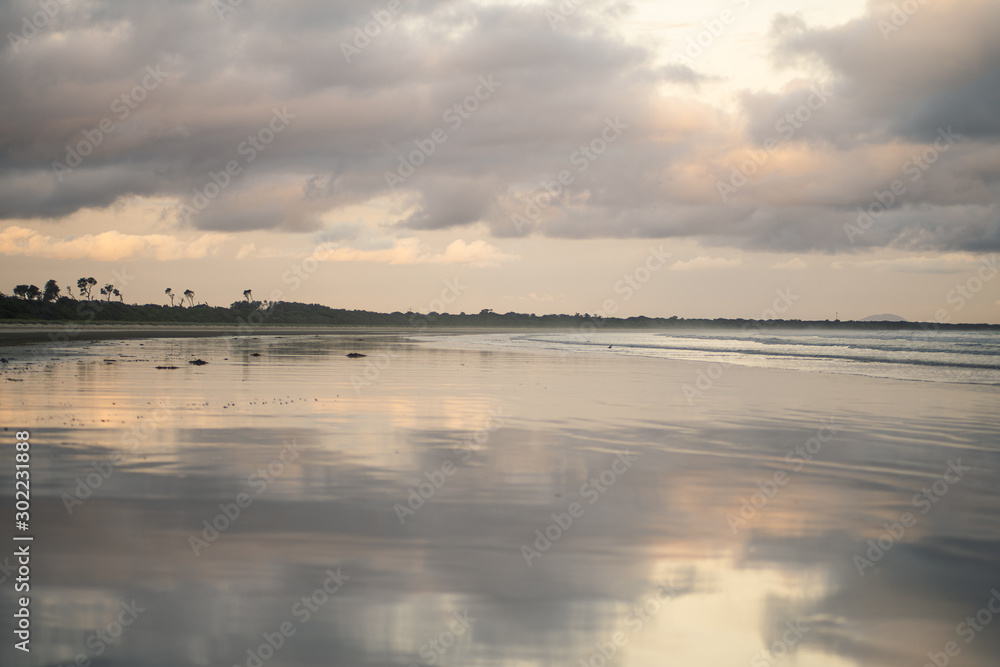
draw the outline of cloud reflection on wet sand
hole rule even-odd
[[[37,552],[33,582],[36,642],[30,665],[66,664],[82,653],[96,664],[242,664],[287,621],[293,629],[264,665],[576,664],[781,664],[795,654],[798,666],[921,664],[952,640],[960,646],[962,666],[988,665],[1000,649],[1000,634],[987,625],[968,644],[955,627],[987,605],[995,588],[1000,530],[997,473],[997,389],[731,367],[705,400],[689,406],[677,388],[690,377],[693,365],[675,361],[433,349],[426,345],[403,346],[375,383],[356,393],[349,380],[358,363],[343,356],[351,348],[374,353],[386,342],[290,336],[278,339],[121,342],[93,346],[91,355],[34,368],[0,406],[4,424],[35,423],[31,437],[46,448],[34,463]],[[507,417],[403,524],[392,508],[441,466],[499,408]],[[170,413],[70,515],[62,496],[122,448],[122,435],[164,403]],[[862,577],[852,560],[906,510],[917,521]],[[520,550],[575,501],[584,512],[529,567]],[[912,500],[958,456],[971,470],[924,515]],[[146,610],[98,655],[86,640],[133,598]],[[196,556],[189,542],[241,494],[253,500]],[[582,490],[626,450],[638,455],[635,464],[592,503]],[[785,457],[832,418],[839,430],[806,465],[796,466]],[[735,532],[727,519],[778,473],[788,480]],[[285,442],[295,442],[300,455],[269,475],[263,490],[250,479],[278,457]],[[210,362],[206,367],[157,372],[153,362],[193,354]],[[311,598],[337,566],[349,578],[320,606]],[[292,610],[306,597],[316,608],[304,623]],[[452,627],[463,612],[476,619],[459,633]],[[103,363],[117,355],[137,355],[134,363]],[[15,657],[7,644],[0,649],[5,663]]]

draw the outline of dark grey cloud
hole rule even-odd
[[[691,85],[697,86],[704,82],[713,80],[713,78],[700,73],[696,71],[688,65],[678,63],[674,63],[661,67],[658,72],[664,81]]]
[[[180,224],[208,230],[318,230],[330,212],[388,196],[398,213],[384,224],[405,229],[449,229],[482,223],[497,238],[532,233],[563,238],[699,238],[709,243],[758,249],[835,251],[885,246],[980,250],[997,249],[1000,155],[995,145],[1000,128],[1000,18],[994,1],[925,6],[885,40],[877,23],[889,6],[874,1],[864,16],[841,26],[814,29],[799,17],[776,17],[772,36],[777,63],[813,62],[824,75],[791,81],[778,92],[746,92],[738,115],[690,98],[691,91],[719,81],[685,65],[662,65],[654,52],[607,29],[607,17],[627,14],[628,6],[606,1],[580,11],[553,30],[541,5],[480,5],[447,0],[402,2],[396,15],[385,14],[388,3],[306,1],[280,5],[245,1],[220,18],[210,2],[81,0],[65,5],[37,35],[22,43],[5,43],[0,68],[0,219],[57,218],[138,195],[207,203],[197,215],[177,216]],[[843,231],[904,168],[898,145],[930,146],[943,126],[961,136],[879,224],[852,242]],[[724,202],[716,189],[747,152],[771,139],[802,154],[769,167]],[[573,178],[523,230],[511,222],[566,169]],[[20,0],[0,6],[5,26],[38,12],[36,3]],[[818,94],[825,101],[791,134],[781,120],[814,102]],[[74,161],[66,145],[89,152],[71,172],[54,173],[53,164]],[[626,126],[621,135],[602,144],[601,135],[610,118]],[[268,129],[276,113],[291,118],[280,133]],[[594,158],[580,158],[589,146],[602,148]],[[400,162],[421,162],[410,175]],[[219,176],[234,162],[239,173]],[[114,129],[99,131],[105,118]]]
[[[813,61],[832,73],[833,103],[804,127],[801,136],[841,143],[902,139],[918,142],[934,141],[939,128],[950,126],[967,138],[993,140],[1000,136],[1000,45],[1000,6],[993,0],[973,0],[969,2],[920,3],[914,14],[901,13],[897,3],[871,2],[867,13],[855,20],[833,28],[810,28],[798,17],[779,17],[774,23],[775,54],[779,62]],[[783,95],[749,95],[747,99],[752,122],[767,124],[765,120],[802,103],[800,88]],[[754,135],[760,139],[762,127]]]
[[[825,233],[851,223],[895,182],[905,185],[905,192],[871,230],[851,243],[852,248],[892,246],[910,249],[989,251],[999,248],[1000,225],[997,139],[1000,131],[1000,5],[992,1],[921,3],[917,12],[900,14],[898,4],[873,0],[862,17],[834,28],[811,28],[798,16],[778,16],[772,25],[777,64],[806,64],[828,73],[823,81],[792,80],[781,92],[746,92],[742,97],[749,135],[758,149],[771,140],[780,147],[809,152],[800,170],[771,173],[760,185],[761,220],[780,221],[782,239],[793,239],[796,249],[841,249],[836,234]],[[794,192],[808,192],[807,200],[778,209],[768,205],[778,198],[795,198]],[[817,208],[804,220],[793,223],[802,203]],[[751,245],[788,249],[758,234]]]
[[[462,3],[404,2],[398,14],[369,41],[357,38],[360,30],[375,32],[373,20],[387,16],[369,4],[296,3],[293,7],[243,3],[221,20],[206,3],[89,2],[58,14],[68,38],[48,41],[44,30],[9,55],[0,68],[0,82],[9,93],[1,104],[6,124],[0,131],[0,187],[9,186],[0,214],[7,218],[35,215],[60,217],[82,207],[105,206],[128,194],[153,194],[192,198],[228,160],[241,161],[242,172],[193,223],[212,230],[302,225],[321,211],[386,193],[385,172],[437,128],[447,130],[447,141],[413,180],[437,183],[424,194],[429,201],[406,224],[426,228],[472,223],[481,204],[451,212],[442,183],[475,176],[513,180],[525,163],[545,161],[548,146],[568,145],[604,116],[632,105],[648,53],[609,37],[552,31],[539,7],[478,7]],[[298,180],[305,197],[277,203],[290,220],[240,210],[242,183],[279,179]],[[248,137],[264,129],[276,106],[296,116],[291,125],[248,164],[242,150]],[[125,114],[111,102],[140,84],[148,65],[168,74]],[[500,83],[486,100],[472,100],[479,109],[448,112],[478,90],[481,76]],[[57,182],[52,163],[72,164],[72,150],[82,145],[82,164]],[[30,14],[34,5],[24,2],[7,6],[8,15]],[[106,117],[115,123],[113,131],[94,134]],[[363,47],[347,63],[344,44]],[[101,139],[91,152],[85,132]],[[31,188],[15,185],[31,174]]]

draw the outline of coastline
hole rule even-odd
[[[717,333],[750,333],[760,331],[789,332],[856,332],[864,334],[900,332],[965,332],[1000,330],[1000,324],[945,324],[910,322],[901,323],[891,322],[838,322],[833,328],[822,322],[768,321],[747,321],[740,326],[719,326],[703,320],[691,320],[678,325],[666,326],[636,325],[632,326],[610,325],[583,319],[580,323],[529,326],[505,325],[502,321],[492,325],[428,324],[427,319],[421,319],[412,325],[384,324],[271,324],[161,323],[79,322],[69,321],[54,323],[0,321],[0,346],[51,342],[60,344],[73,341],[117,340],[156,338],[196,338],[230,336],[236,337],[302,335],[443,335],[510,333],[561,333],[570,332],[586,335],[597,332],[618,333],[709,331]]]
[[[51,342],[61,344],[74,341],[120,340],[166,338],[242,337],[304,335],[341,335],[396,336],[405,334],[426,333],[419,327],[364,326],[270,325],[260,325],[247,330],[246,326],[235,325],[147,324],[77,324],[73,323],[57,324],[20,324],[0,323],[0,346],[7,346]],[[434,329],[434,333],[442,334],[476,332],[477,328],[461,329]]]

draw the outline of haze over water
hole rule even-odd
[[[795,665],[811,667],[923,665],[955,641],[954,665],[995,665],[1000,635],[988,606],[1000,586],[1000,488],[995,338],[970,334],[907,343],[900,336],[598,332],[582,338],[571,333],[523,332],[472,337],[312,336],[153,340],[68,345],[47,361],[12,364],[0,385],[0,417],[11,430],[30,424],[33,447],[33,652],[16,664],[64,665],[82,655],[96,665],[251,665],[284,622],[293,630],[262,664],[271,665],[649,665]],[[132,600],[144,610],[112,642],[94,639]],[[882,372],[948,353],[956,364],[910,364],[924,379]],[[251,500],[232,520],[217,519],[242,493]],[[856,374],[847,367],[875,368],[884,378]],[[3,609],[14,608],[12,589],[2,587]],[[0,649],[3,664],[14,660],[7,640]],[[959,365],[978,353],[981,369]],[[870,362],[855,359],[879,353],[893,358]],[[100,485],[80,488],[96,471]],[[213,533],[205,521],[229,526]],[[28,359],[22,348],[4,355]],[[12,521],[7,501],[0,520]]]

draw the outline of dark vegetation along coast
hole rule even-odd
[[[377,326],[406,327],[410,326],[515,328],[520,327],[589,328],[701,328],[763,329],[768,328],[799,329],[905,330],[1000,330],[1000,325],[980,324],[946,324],[894,321],[784,320],[756,320],[737,318],[695,319],[635,316],[626,318],[606,317],[588,314],[553,314],[541,315],[513,312],[499,313],[487,308],[472,314],[395,312],[389,313],[331,308],[325,305],[253,300],[251,289],[243,291],[244,298],[225,307],[195,302],[195,292],[186,289],[180,296],[169,289],[165,292],[171,304],[126,304],[120,291],[112,285],[101,287],[99,296],[93,293],[98,283],[91,278],[82,278],[76,283],[81,296],[65,296],[54,280],[48,281],[43,289],[30,285],[17,285],[12,296],[0,293],[0,323],[35,323],[88,322],[114,324],[211,324],[245,326],[281,325],[338,326]]]

